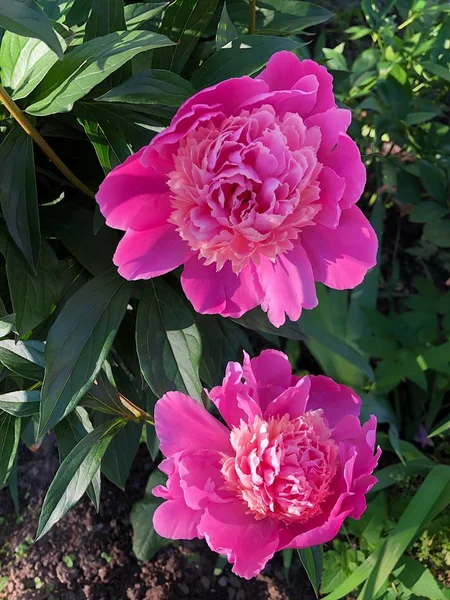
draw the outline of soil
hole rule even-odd
[[[140,449],[124,492],[103,480],[101,507],[98,515],[88,499],[84,499],[40,541],[33,543],[42,502],[49,484],[58,466],[57,452],[54,441],[48,436],[41,448],[34,453],[23,447],[20,451],[18,475],[21,512],[17,519],[8,489],[0,490],[0,585],[8,580],[0,596],[1,600],[180,600],[214,599],[221,600],[313,600],[314,596],[298,561],[293,563],[290,573],[290,586],[286,581],[280,556],[275,557],[262,574],[249,582],[233,575],[227,565],[220,574],[214,575],[218,557],[201,541],[178,543],[161,550],[150,562],[138,561],[132,551],[132,531],[128,516],[132,504],[142,496],[152,463],[145,448]]]

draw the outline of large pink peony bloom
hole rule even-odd
[[[283,353],[268,349],[252,361],[245,355],[244,364],[229,363],[222,386],[214,387],[209,395],[228,426],[223,425],[194,400],[178,392],[168,392],[156,403],[155,426],[165,458],[159,468],[168,475],[167,485],[154,488],[154,494],[167,500],[154,513],[154,528],[163,537],[174,539],[204,538],[212,550],[226,555],[237,575],[250,578],[259,573],[276,551],[286,548],[303,548],[326,542],[335,537],[346,517],[359,518],[366,508],[365,494],[378,480],[372,475],[381,451],[374,453],[376,422],[374,415],[362,426],[359,421],[360,399],[352,390],[324,376],[292,377],[289,361]]]
[[[355,288],[376,261],[377,241],[373,228],[355,205],[364,188],[366,175],[357,146],[346,133],[351,120],[351,111],[336,108],[331,76],[325,68],[310,60],[301,61],[293,54],[285,51],[274,54],[263,72],[255,79],[244,77],[227,80],[194,95],[180,108],[167,129],[110,173],[100,187],[97,200],[108,225],[126,231],[113,259],[123,277],[130,280],[152,278],[184,265],[181,284],[197,312],[237,317],[260,304],[276,327],[284,323],[286,314],[295,322],[303,309],[316,307],[315,280],[335,289]]]

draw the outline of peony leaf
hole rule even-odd
[[[40,391],[36,390],[32,391],[21,390],[0,395],[0,410],[16,417],[26,417],[39,413]]]
[[[40,435],[48,431],[75,408],[78,402],[91,386],[109,351],[126,310],[131,288],[130,284],[118,276],[113,269],[94,278],[77,291],[67,302],[49,331],[45,355],[45,375],[42,388],[40,418]]]
[[[180,73],[188,60],[199,39],[207,27],[217,6],[218,0],[174,0],[166,10],[159,31],[177,44],[174,48],[155,50],[152,62],[153,66]]]
[[[21,422],[21,418],[16,418],[5,412],[0,412],[0,488],[2,488],[7,482],[15,461],[20,436]]]
[[[254,74],[264,67],[274,53],[281,50],[297,50],[303,46],[292,39],[263,35],[246,35],[237,38],[225,45],[202,64],[192,76],[191,81],[196,88],[200,89],[217,83],[228,78]]]
[[[31,103],[26,110],[31,114],[42,116],[71,110],[75,101],[83,97],[96,85],[104,80],[129,60],[141,52],[160,47],[174,45],[171,41],[163,35],[143,31],[115,32],[87,41],[76,47],[69,53],[65,55],[64,60],[54,65],[31,95],[30,99]]]
[[[46,15],[37,5],[33,0],[8,0],[0,2],[0,27],[24,37],[36,38],[42,40],[61,60],[63,55],[62,49],[50,20]]]
[[[81,498],[100,467],[101,460],[109,444],[117,432],[122,428],[125,423],[122,419],[115,419],[107,422],[90,432],[73,448],[61,464],[51,484],[44,500],[36,534],[36,541],[45,535]]]
[[[199,401],[202,391],[202,387],[199,376],[199,366],[201,355],[201,338],[192,312],[178,294],[162,279],[158,278],[147,283],[139,305],[136,326],[136,343],[142,373],[154,393],[159,397],[169,390],[176,390],[186,393]]]
[[[34,163],[33,144],[31,138],[16,122],[4,139],[0,147],[0,203],[3,215],[10,235],[32,268],[36,272],[41,240],[39,225],[39,218]]]

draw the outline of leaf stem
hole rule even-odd
[[[249,28],[248,33],[251,34],[255,34],[256,30],[256,0],[249,0]]]
[[[95,199],[95,193],[73,174],[65,164],[57,155],[41,135],[26,117],[22,111],[12,99],[6,91],[0,84],[0,99],[11,115],[24,130],[41,149],[70,183],[90,198]]]

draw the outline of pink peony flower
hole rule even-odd
[[[357,146],[346,133],[351,120],[351,111],[337,108],[334,100],[331,76],[325,68],[310,60],[300,61],[294,54],[285,51],[274,54],[263,72],[255,79],[244,77],[227,80],[195,94],[178,111],[169,127],[108,175],[100,187],[97,200],[108,226],[126,231],[113,258],[123,277],[130,280],[152,278],[184,265],[180,283],[198,313],[237,317],[260,304],[274,326],[283,325],[286,314],[295,322],[304,308],[310,309],[317,305],[315,280],[335,289],[355,288],[376,262],[377,238],[368,221],[355,205],[364,188],[366,176]]]
[[[292,375],[289,361],[283,353],[268,349],[252,360],[245,354],[243,366],[233,362],[228,364],[223,384],[212,389],[209,395],[226,423],[227,427],[191,398],[179,392],[168,392],[156,403],[155,424],[162,451],[166,457],[159,468],[168,475],[166,486],[157,486],[152,493],[165,499],[154,514],[154,527],[161,536],[173,539],[204,538],[211,549],[227,556],[236,574],[248,578],[257,575],[276,551],[286,548],[302,548],[324,543],[335,537],[346,517],[359,518],[366,508],[365,494],[377,481],[373,474],[381,451],[374,453],[376,422],[374,415],[362,426],[359,421],[360,399],[352,390],[324,376],[297,377]]]

